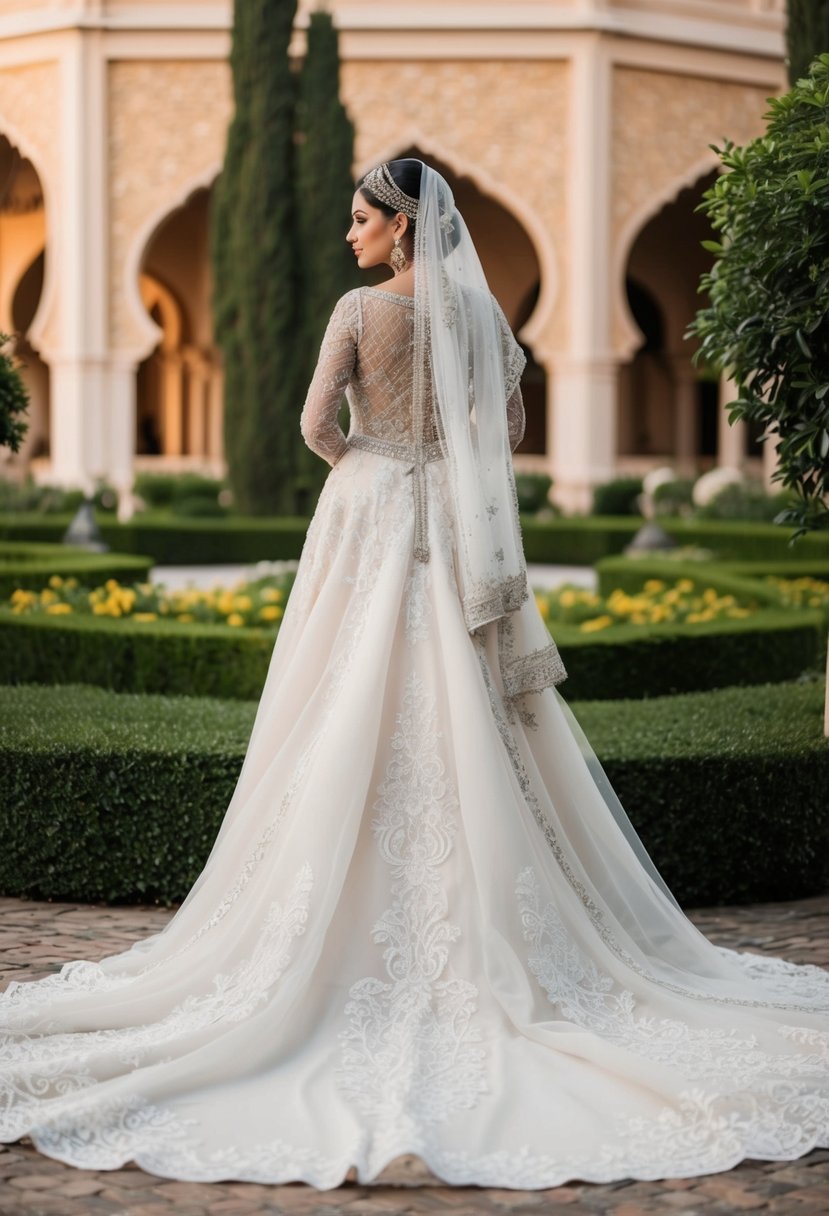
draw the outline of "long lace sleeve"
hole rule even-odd
[[[508,434],[510,448],[513,453],[524,436],[526,421],[525,412],[520,384],[516,384],[506,403]]]
[[[520,384],[520,379],[527,361],[526,356],[520,345],[515,338],[503,311],[493,294],[493,300],[501,334],[509,445],[514,452],[524,435],[526,420]]]
[[[316,367],[300,417],[300,429],[307,446],[333,466],[347,450],[347,440],[338,422],[338,414],[344,393],[354,369],[357,348],[354,292],[348,292],[339,300],[333,311],[324,334]]]

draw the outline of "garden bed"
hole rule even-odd
[[[24,588],[36,590],[47,586],[51,577],[75,578],[81,583],[97,584],[111,578],[132,582],[146,578],[153,564],[153,558],[121,553],[94,553],[81,548],[57,544],[0,541],[0,600],[7,598],[15,589]]]
[[[5,723],[0,742],[0,817],[5,847],[0,854],[0,894],[89,901],[177,901],[184,897],[203,866],[236,783],[257,705],[216,699],[126,696],[78,686],[53,689],[26,687],[4,690]],[[824,684],[817,681],[619,703],[579,703],[572,706],[630,817],[676,896],[686,905],[799,898],[824,890],[829,877],[829,744],[822,734]]]

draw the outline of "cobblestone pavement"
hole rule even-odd
[[[371,1187],[349,1183],[333,1191],[318,1192],[304,1185],[266,1186],[243,1183],[196,1184],[163,1180],[131,1166],[117,1171],[80,1171],[37,1154],[26,1140],[0,1149],[0,1216],[255,1216],[287,1213],[302,1216],[425,1216],[432,1213],[451,1213],[455,1216],[493,1216],[519,1213],[570,1216],[668,1216],[732,1216],[744,1212],[774,1213],[778,1216],[826,1216],[829,1211],[829,1151],[817,1151],[792,1163],[746,1162],[729,1172],[696,1179],[592,1185],[575,1183],[541,1193],[446,1187],[424,1172],[414,1159],[401,1158]],[[157,908],[112,908],[0,900],[0,987],[9,979],[35,978],[54,970],[62,962],[79,958],[96,959],[126,948],[132,940],[160,930],[171,913]],[[691,914],[700,928],[717,943],[829,967],[829,896],[794,903],[704,910]]]

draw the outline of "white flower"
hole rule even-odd
[[[706,506],[724,489],[731,484],[744,482],[744,477],[741,471],[737,468],[729,466],[723,466],[712,469],[696,480],[692,492],[692,500],[696,506]]]

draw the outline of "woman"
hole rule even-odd
[[[396,1156],[412,1152],[448,1182],[538,1189],[566,1181],[672,1177],[726,1170],[744,1157],[791,1158],[829,1142],[829,973],[715,948],[686,920],[652,866],[556,686],[566,674],[526,587],[509,450],[522,436],[521,353],[491,293],[446,181],[427,165],[408,159],[369,172],[354,195],[350,240],[361,267],[390,264],[390,285],[346,292],[333,312],[301,421],[308,443],[333,465],[310,530],[236,790],[205,868],[166,930],[97,965],[80,961],[37,983],[12,984],[2,998],[2,1139],[30,1134],[39,1150],[83,1168],[117,1168],[130,1159],[156,1174],[182,1179],[303,1180],[323,1189],[339,1185],[351,1167],[367,1182]],[[349,438],[336,425],[344,389],[352,409]]]

